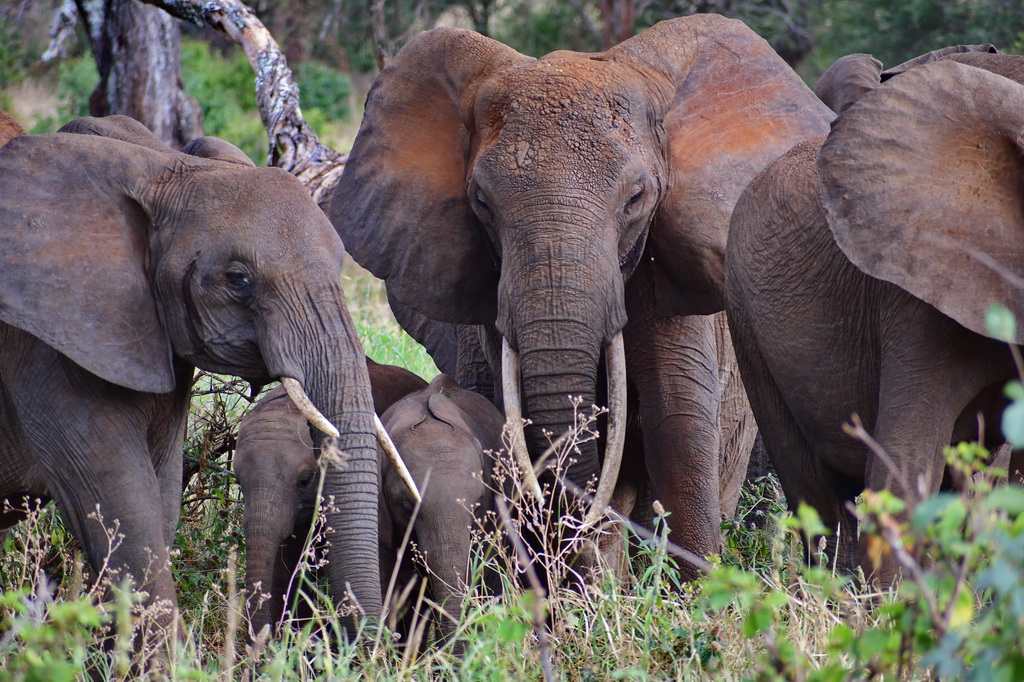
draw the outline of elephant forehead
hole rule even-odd
[[[568,153],[592,157],[613,151],[641,147],[640,131],[634,122],[648,120],[647,102],[623,80],[608,79],[604,70],[569,68],[577,62],[542,62],[508,72],[487,85],[481,94],[479,111],[484,142],[490,153],[498,153],[509,168],[526,169],[549,158]]]
[[[272,246],[282,252],[304,252],[312,247],[330,250],[338,260],[343,256],[340,239],[327,218],[291,174],[276,168],[237,168],[222,162],[209,162],[198,166],[185,182],[167,178],[157,190],[166,196],[167,214],[155,216],[158,222],[163,218],[172,223],[180,221],[195,240],[210,239],[210,229],[225,238],[239,237],[248,240],[257,239],[262,246]]]

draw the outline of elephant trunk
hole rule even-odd
[[[577,414],[587,416],[597,400],[598,373],[603,350],[616,338],[626,322],[623,285],[614,244],[604,249],[601,241],[581,237],[581,229],[567,215],[565,225],[555,230],[550,222],[530,228],[518,228],[515,232],[523,239],[506,250],[499,295],[498,329],[519,356],[523,417],[531,421],[525,433],[527,447],[534,461],[548,449],[551,442],[576,425]],[[564,473],[569,480],[581,489],[597,477],[601,465],[596,441],[581,443]]]
[[[424,553],[429,572],[428,584],[432,598],[444,610],[437,619],[441,637],[446,642],[455,631],[465,597],[468,578],[468,567],[472,542],[472,515],[455,515],[449,518],[434,520],[430,529],[424,529],[418,524],[417,535],[420,548]],[[461,645],[457,644],[455,653],[461,653]]]
[[[281,547],[292,535],[295,523],[293,516],[282,512],[293,504],[277,490],[258,489],[247,493],[243,523],[246,542],[246,570],[247,608],[252,636],[258,636],[266,624],[274,629],[283,614],[285,594],[293,567],[283,565]]]
[[[337,438],[329,438],[320,429],[311,427],[314,445],[328,458],[323,489],[323,508],[326,514],[325,538],[329,543],[327,571],[333,598],[348,636],[353,639],[361,617],[379,618],[382,608],[379,572],[377,511],[378,507],[378,460],[373,406],[365,358],[336,277],[324,276],[318,289],[309,291],[304,298],[310,302],[307,309],[275,317],[283,328],[280,356],[266,359],[278,377],[291,377],[298,380],[313,404],[341,433]]]

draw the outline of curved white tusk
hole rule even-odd
[[[378,415],[374,414],[374,418],[376,435],[378,442],[385,453],[396,472],[412,493],[416,503],[422,503],[422,498],[417,486],[411,474],[382,423]]]
[[[337,438],[340,434],[336,427],[315,407],[298,380],[290,377],[281,377],[280,381],[290,399],[295,406],[310,423],[329,436]]]
[[[509,429],[512,450],[516,461],[522,471],[524,484],[534,495],[539,502],[543,502],[543,494],[526,446],[521,407],[519,376],[519,361],[518,354],[512,350],[507,340],[502,338],[502,380],[504,404],[506,419]]]
[[[621,331],[615,335],[606,349],[606,364],[608,380],[608,431],[606,443],[604,463],[591,508],[584,523],[585,527],[597,523],[604,514],[613,494],[617,482],[624,449],[626,418],[626,373],[623,335]]]

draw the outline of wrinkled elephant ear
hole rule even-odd
[[[895,284],[976,332],[987,335],[983,321],[986,308],[995,301],[1008,306],[1019,319],[1024,319],[1024,206],[1021,181],[1024,173],[1024,86],[992,73],[947,60],[910,70],[866,95],[840,119],[817,157],[823,201],[837,244],[855,265],[870,276]],[[1024,324],[1016,340],[1024,341]]]
[[[171,347],[159,319],[146,268],[149,216],[138,200],[144,184],[166,169],[175,152],[158,153],[137,145],[97,136],[60,134],[14,137],[0,152],[0,320],[36,336],[84,368],[109,381],[139,391],[162,393],[174,389]]]
[[[533,60],[491,39],[469,31],[441,28],[419,34],[402,49],[392,64],[379,74],[367,97],[363,120],[341,179],[326,209],[346,248],[361,265],[386,282],[389,295],[429,317],[441,321],[469,324],[490,323],[495,317],[498,274],[466,196],[470,131],[467,125],[475,88],[492,73]]]
[[[834,112],[840,114],[867,92],[871,91],[879,85],[881,78],[882,63],[869,54],[857,53],[844,56],[835,61],[820,77],[813,88],[814,94]]]
[[[655,293],[660,314],[708,314],[724,308],[724,252],[731,212],[743,188],[766,166],[801,141],[828,132],[833,115],[765,41],[739,21],[709,14],[684,17],[662,22],[611,49],[605,56],[666,77],[666,108],[663,119],[671,171],[669,189],[652,224],[649,241],[655,269]]]
[[[127,142],[160,152],[172,152],[173,150],[169,147],[140,122],[130,117],[122,115],[113,115],[102,117],[85,117],[73,120],[61,127],[57,132],[99,136]]]

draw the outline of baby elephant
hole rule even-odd
[[[488,511],[494,510],[492,484],[493,462],[489,451],[500,452],[504,418],[494,405],[479,394],[460,388],[450,376],[439,374],[428,387],[409,395],[392,405],[381,419],[411,473],[423,498],[413,521],[414,504],[411,493],[387,461],[381,459],[380,535],[382,586],[385,595],[394,570],[398,567],[389,610],[389,625],[410,638],[415,605],[420,589],[419,580],[426,580],[426,595],[443,608],[444,615],[436,620],[442,637],[451,636],[461,609],[473,545],[473,533]],[[400,550],[411,520],[414,524],[410,536],[418,551]]]
[[[267,394],[240,423],[233,468],[244,499],[243,526],[246,544],[246,576],[251,632],[256,635],[267,624],[276,624],[282,616],[288,584],[297,565],[311,525],[316,498],[318,466],[306,420],[279,386]],[[428,386],[423,379],[403,368],[379,364],[367,358],[375,411],[380,414],[402,396]],[[257,584],[268,597],[262,600],[255,598]]]

